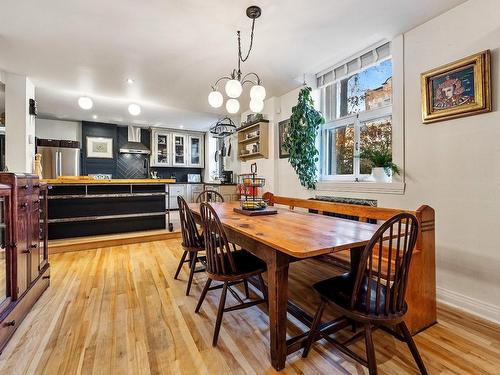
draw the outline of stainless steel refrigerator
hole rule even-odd
[[[44,178],[56,178],[62,176],[76,176],[80,175],[80,155],[79,142],[69,142],[63,143],[62,140],[58,147],[53,141],[51,146],[45,145],[38,145],[37,149],[37,153],[41,154],[42,174]],[[46,144],[50,144],[49,142],[45,142]]]

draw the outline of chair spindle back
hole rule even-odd
[[[182,236],[183,241],[182,246],[188,248],[203,248],[203,244],[202,237],[199,233],[192,213],[183,197],[179,195],[177,198],[179,210],[180,223]]]
[[[224,202],[224,199],[222,195],[216,191],[212,190],[204,190],[198,195],[196,199],[196,203],[209,202]]]
[[[380,317],[403,314],[405,307],[405,297],[412,254],[417,240],[419,222],[416,217],[409,213],[400,213],[387,220],[377,231],[362,251],[361,258],[357,272],[351,300],[351,309],[363,305],[367,314],[374,314]]]
[[[236,264],[233,259],[232,252],[234,250],[234,246],[231,248],[226,236],[224,229],[217,213],[211,205],[207,203],[201,203],[200,208],[207,262],[206,271],[210,273],[223,276],[233,274],[237,272]]]

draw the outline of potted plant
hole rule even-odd
[[[390,149],[381,147],[377,148],[373,147],[374,148],[368,148],[364,150],[360,153],[360,158],[365,160],[369,162],[372,166],[372,170],[371,174],[373,179],[377,182],[391,182],[393,174],[400,174],[400,170],[398,166],[392,162],[392,153]]]
[[[316,138],[320,125],[324,123],[324,118],[320,112],[315,109],[313,100],[311,94],[312,89],[309,87],[305,87],[300,90],[297,105],[292,108],[292,114],[290,118],[290,123],[288,127],[288,134],[284,142],[283,147],[288,150],[289,154],[288,160],[298,175],[301,185],[309,189],[315,189],[317,180],[316,165],[318,158],[319,152],[316,147]]]

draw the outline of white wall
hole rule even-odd
[[[266,179],[264,191],[276,191],[276,161],[274,156],[276,152],[275,137],[277,131],[276,112],[279,111],[279,98],[271,97],[265,101],[262,113],[267,120],[269,120],[269,153],[270,157],[267,159],[257,159],[244,162],[239,162],[239,168],[233,168],[240,173],[251,173],[251,164],[256,163],[257,165],[257,171],[260,176],[265,176]],[[246,118],[250,111],[247,111],[242,114],[242,121]],[[234,144],[237,146],[237,138],[235,138]]]
[[[50,139],[79,141],[81,145],[82,138],[81,131],[81,122],[73,121],[66,121],[49,119],[45,119],[37,118],[35,123],[36,125],[35,133],[38,138]]]
[[[23,173],[32,171],[35,148],[35,124],[34,116],[29,115],[29,99],[35,98],[35,87],[27,77],[10,73],[5,73],[5,101],[6,123],[6,165],[9,171]]]
[[[500,115],[498,111],[500,102],[500,0],[471,0],[404,34],[405,43],[404,70],[405,173],[406,187],[405,195],[346,193],[330,193],[323,191],[308,191],[301,187],[295,173],[286,159],[278,159],[277,152],[274,148],[278,138],[272,139],[272,159],[259,162],[260,170],[267,178],[272,180],[268,190],[287,196],[304,197],[333,194],[339,196],[361,197],[377,199],[380,206],[416,209],[422,204],[428,204],[436,210],[436,248],[438,297],[441,301],[453,304],[489,319],[500,321],[500,250],[497,231],[500,212]],[[486,49],[492,49],[492,74],[493,112],[424,126],[421,121],[420,73]],[[273,124],[290,117],[291,107],[297,103],[298,90],[294,90],[281,97],[273,99],[274,103],[279,102],[279,113],[273,113]],[[247,169],[246,163],[242,163],[242,171]]]

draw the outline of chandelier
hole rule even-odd
[[[256,73],[252,72],[243,75],[241,71],[241,63],[247,61],[253,46],[253,42],[255,21],[261,14],[261,9],[257,6],[251,6],[246,9],[246,14],[252,21],[249,50],[244,58],[242,53],[240,31],[237,31],[238,51],[238,62],[237,69],[233,69],[232,73],[228,76],[224,76],[219,78],[212,87],[212,91],[208,94],[208,102],[213,108],[217,108],[221,107],[224,101],[223,94],[219,91],[218,86],[221,82],[226,81],[224,88],[226,94],[229,98],[226,102],[226,109],[229,113],[234,114],[238,112],[240,108],[240,104],[238,100],[243,90],[243,85],[247,84],[251,84],[250,95],[251,99],[249,105],[251,111],[255,113],[259,113],[263,110],[266,93],[265,87],[261,85],[261,79]]]

